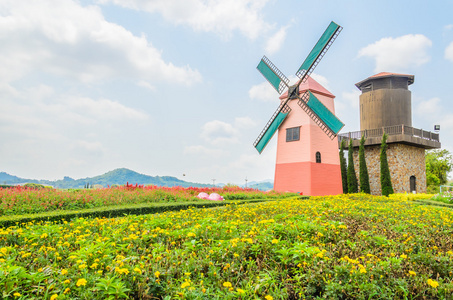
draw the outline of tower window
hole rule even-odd
[[[316,152],[316,163],[321,163],[321,154],[318,150],[318,152]]]
[[[287,128],[286,131],[286,142],[297,141],[300,139],[300,127],[294,127],[292,128]]]

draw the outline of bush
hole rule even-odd
[[[348,189],[348,193],[357,193],[358,191],[358,184],[354,166],[353,155],[353,146],[352,139],[350,139],[348,150],[348,166],[347,175]]]
[[[386,143],[387,137],[388,137],[386,133],[384,133],[382,139],[380,157],[380,173],[381,191],[382,195],[387,196],[394,193],[392,186],[390,173],[387,156],[386,152],[387,148],[387,144]]]
[[[360,187],[360,191],[369,194],[371,193],[370,188],[369,176],[367,166],[366,164],[364,144],[365,144],[365,138],[363,135],[360,142],[359,153],[359,169]]]

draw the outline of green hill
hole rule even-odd
[[[0,183],[5,184],[40,183],[38,184],[49,185],[58,188],[83,188],[88,184],[91,186],[96,185],[101,185],[104,187],[111,186],[115,184],[120,185],[124,185],[128,182],[130,184],[166,186],[167,187],[179,186],[186,187],[211,187],[211,184],[196,183],[184,181],[172,176],[152,176],[141,174],[125,168],[119,168],[98,176],[79,179],[75,179],[68,177],[64,177],[63,179],[54,181],[44,180],[26,179],[11,175],[4,172],[0,172]]]

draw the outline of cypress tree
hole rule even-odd
[[[359,173],[360,187],[360,191],[365,193],[370,194],[370,187],[369,176],[366,163],[365,156],[365,152],[364,148],[365,138],[363,134],[360,142],[359,153]]]
[[[340,144],[340,161],[341,173],[342,183],[343,193],[348,193],[348,189],[347,172],[347,163],[344,154],[345,140],[342,140]]]
[[[382,195],[384,195],[388,197],[389,195],[394,193],[392,186],[389,168],[387,156],[386,152],[387,148],[386,140],[387,140],[388,135],[384,132],[382,139],[380,155],[380,175],[381,189]]]
[[[357,193],[358,191],[358,184],[354,166],[353,155],[353,150],[352,139],[350,139],[348,150],[348,162],[347,175],[348,189],[348,193]]]

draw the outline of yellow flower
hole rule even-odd
[[[159,277],[161,273],[158,271],[157,270],[154,274],[156,278],[160,278]]]
[[[188,282],[184,282],[183,284],[182,282],[181,288],[184,289],[186,287],[190,286],[190,283]]]
[[[409,275],[415,276],[416,274],[417,273],[413,271],[409,271]]]
[[[66,280],[62,283],[67,284],[68,284],[72,281],[69,279]]]
[[[39,237],[43,239],[49,236],[48,235],[47,233],[43,233],[43,234]]]
[[[127,274],[125,275],[129,274],[129,270],[126,268],[117,268],[116,271],[117,273],[122,274]]]
[[[195,237],[196,236],[195,233],[191,232],[190,232],[186,235],[189,237]]]
[[[61,271],[61,275],[65,275],[69,272],[65,269],[62,269]]]
[[[51,296],[50,299],[50,300],[54,300],[57,299],[58,295],[56,294],[55,294]]]
[[[223,285],[225,287],[229,287],[227,288],[232,287],[232,284],[229,282],[224,282]]]
[[[240,294],[245,294],[245,290],[238,288],[237,287],[237,292]]]
[[[273,300],[273,297],[269,295],[266,295],[265,298],[267,300]]]
[[[406,259],[408,257],[404,254],[400,255],[400,258]]]
[[[70,288],[66,288],[64,291],[64,294],[66,294],[70,292]]]
[[[16,292],[13,294],[13,296],[18,297],[22,296],[21,295],[20,293]]]
[[[0,251],[1,253],[6,254],[7,252],[7,248],[1,248]]]
[[[276,244],[280,242],[279,241],[278,239],[273,239],[272,242],[272,244]]]
[[[93,263],[90,267],[92,269],[96,269],[98,265],[97,263]]]
[[[82,278],[83,279],[79,279],[76,284],[78,286],[85,286],[87,282],[86,280]]]
[[[436,281],[431,279],[428,279],[427,283],[429,283],[427,284],[433,287],[433,288],[437,288],[439,285],[440,284]]]
[[[363,267],[361,267],[359,271],[361,272],[359,273],[366,273],[366,269]]]

